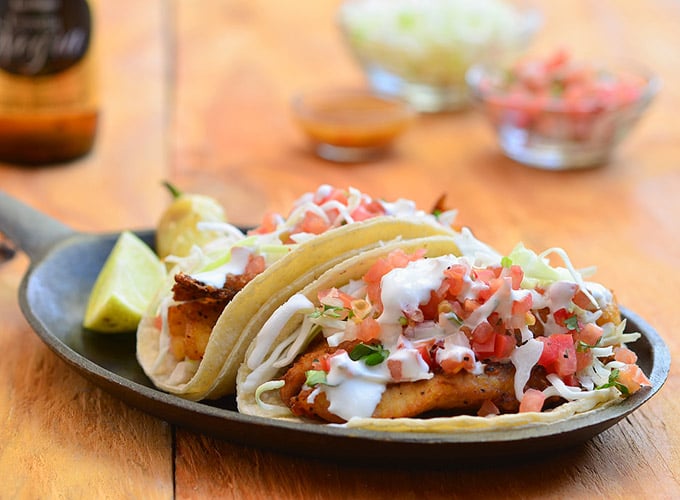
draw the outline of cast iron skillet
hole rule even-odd
[[[127,404],[174,424],[236,443],[298,455],[341,461],[370,462],[376,465],[393,464],[457,466],[479,460],[485,461],[551,452],[580,444],[615,424],[641,406],[659,390],[667,378],[670,366],[670,351],[657,333],[643,320],[631,311],[623,310],[629,330],[642,332],[642,338],[633,345],[642,368],[654,386],[640,391],[617,405],[548,425],[527,426],[508,431],[492,431],[446,434],[379,432],[310,424],[284,422],[239,414],[232,398],[206,403],[188,401],[156,390],[136,362],[134,335],[105,336],[83,330],[81,322],[90,289],[119,234],[82,234],[0,192],[0,230],[28,254],[31,264],[20,286],[19,301],[23,313],[32,327],[48,347],[82,375]],[[153,244],[153,231],[137,232],[149,244]]]

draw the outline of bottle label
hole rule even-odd
[[[59,73],[68,69],[80,61],[86,54],[90,44],[92,20],[90,10],[86,0],[0,0],[0,69],[16,75],[33,76],[41,76]]]

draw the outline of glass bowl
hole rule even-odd
[[[525,59],[508,68],[480,65],[471,68],[467,76],[468,83],[475,100],[489,120],[498,137],[501,148],[508,157],[523,164],[540,168],[557,170],[590,167],[606,163],[618,144],[625,138],[644,112],[660,88],[658,79],[648,71],[631,62],[608,65],[575,61],[565,51],[558,51],[544,58]]]
[[[346,163],[367,161],[383,155],[393,143],[412,123],[415,112],[407,102],[397,98],[378,94],[370,90],[341,88],[308,91],[293,97],[292,108],[296,121],[307,136],[316,154],[322,158],[332,161]]]
[[[347,45],[361,66],[371,87],[378,92],[401,97],[409,101],[419,112],[437,112],[457,110],[469,105],[469,95],[465,80],[466,72],[473,63],[484,62],[501,64],[515,59],[524,52],[540,24],[540,17],[535,9],[500,0],[345,0],[339,6],[338,23]]]

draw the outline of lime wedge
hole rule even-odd
[[[156,255],[144,242],[132,233],[126,231],[120,235],[99,274],[90,295],[83,322],[84,328],[105,333],[116,333],[134,331],[147,307],[164,280],[165,268]]]

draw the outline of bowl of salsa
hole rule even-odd
[[[474,99],[489,120],[498,137],[501,149],[509,157],[526,165],[554,170],[589,167],[606,163],[616,148],[639,120],[659,90],[659,79],[649,71],[634,63],[603,64],[577,60],[567,50],[557,50],[543,57],[526,57],[509,67],[494,67],[480,64],[471,68],[467,75],[467,81]]]

